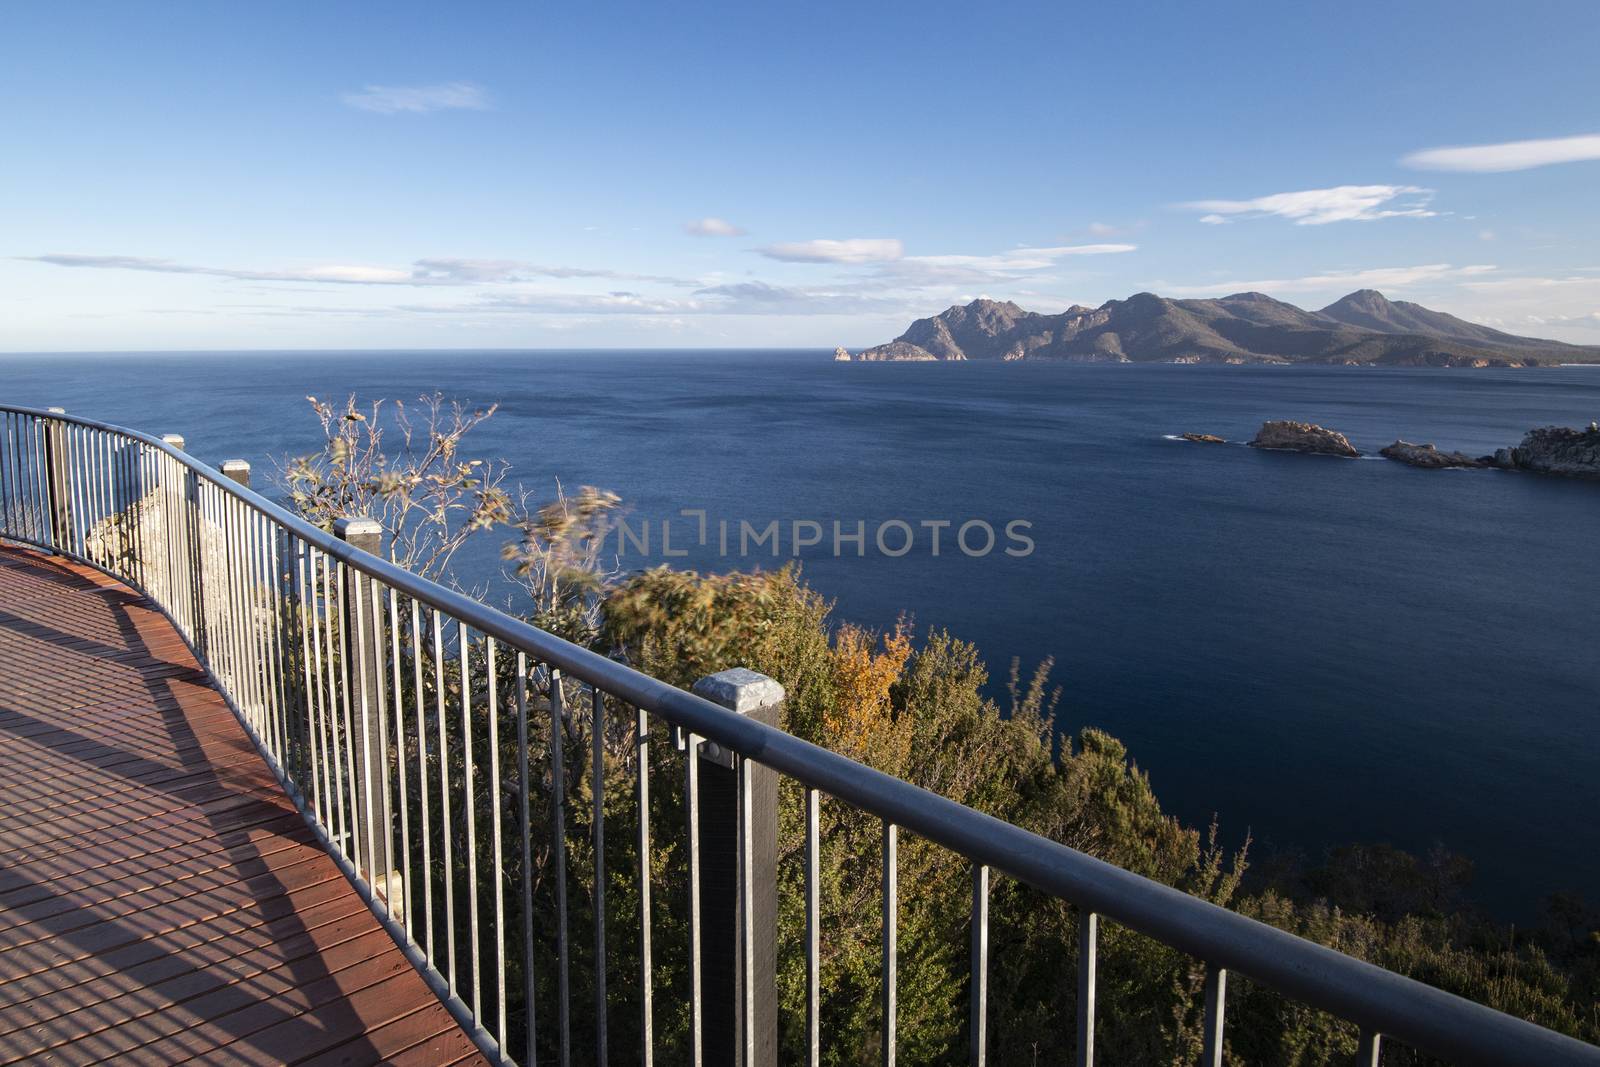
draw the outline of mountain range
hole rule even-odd
[[[853,360],[1051,360],[1113,362],[1327,363],[1420,366],[1523,366],[1600,361],[1600,348],[1512,335],[1407,301],[1393,301],[1371,289],[1355,291],[1318,311],[1308,311],[1260,293],[1246,292],[1215,299],[1170,299],[1146,292],[1091,308],[1076,305],[1057,315],[1026,311],[1014,303],[980,299],[916,321],[896,340],[854,354]]]

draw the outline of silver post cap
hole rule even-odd
[[[52,414],[66,414],[66,408],[52,406],[45,409]]]
[[[785,690],[776,680],[747,668],[738,667],[703,677],[694,683],[692,692],[739,714],[747,714],[754,710],[782,702],[785,697]]]
[[[179,450],[184,450],[186,443],[185,438],[179,434],[166,434],[160,439],[165,443]]]
[[[335,520],[334,527],[335,535],[347,541],[353,537],[382,535],[383,529],[381,524],[373,519],[365,517],[348,517]]]
[[[248,460],[240,459],[230,459],[222,462],[220,469],[225,472],[241,470],[247,472],[251,470],[251,465]]]

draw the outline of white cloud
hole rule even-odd
[[[487,93],[479,86],[465,82],[452,82],[437,85],[405,87],[368,85],[362,91],[343,94],[341,99],[348,107],[384,114],[425,114],[445,110],[487,110],[490,105]]]
[[[1402,164],[1415,169],[1478,172],[1501,172],[1514,171],[1561,163],[1600,160],[1600,133],[1557,138],[1527,140],[1472,146],[1452,146],[1432,148],[1412,153],[1400,159]]]
[[[901,240],[890,238],[855,238],[842,240],[821,239],[808,241],[776,244],[757,249],[761,254],[772,259],[791,262],[858,264],[895,261],[903,257],[903,246]]]
[[[1021,272],[1043,269],[1053,266],[1058,260],[1069,257],[1126,253],[1137,250],[1137,245],[1105,243],[1067,246],[1043,247],[1022,247],[1000,254],[984,256],[962,255],[907,256],[903,262],[940,267],[968,267],[978,270],[1005,272]]]
[[[1281,193],[1244,200],[1198,200],[1178,205],[1184,209],[1205,212],[1200,221],[1209,224],[1222,224],[1241,218],[1277,217],[1287,219],[1298,225],[1319,225],[1343,221],[1366,221],[1397,217],[1431,217],[1437,214],[1427,208],[1433,190],[1412,186],[1382,185],[1345,186]]]
[[[1448,264],[1428,264],[1419,266],[1375,268],[1349,271],[1334,271],[1293,278],[1230,280],[1201,285],[1170,285],[1159,287],[1162,293],[1177,296],[1197,296],[1220,295],[1246,291],[1275,292],[1312,292],[1334,290],[1346,291],[1364,288],[1387,289],[1403,289],[1431,283],[1459,281],[1485,275],[1497,270],[1493,265],[1470,265],[1458,267]]]
[[[1086,227],[1087,231],[1091,236],[1102,237],[1114,236],[1121,232],[1118,227],[1112,225],[1099,222],[1092,222]]]
[[[597,278],[630,281],[644,281],[679,286],[690,286],[699,284],[693,280],[670,276],[643,274],[602,269],[544,265],[512,260],[496,260],[453,258],[427,258],[414,261],[411,277],[415,284],[505,284],[519,282],[535,277],[564,279]]]
[[[746,231],[740,227],[724,219],[716,217],[707,217],[684,224],[684,229],[689,235],[708,237],[734,237],[743,235]]]
[[[679,286],[699,284],[689,279],[597,269],[539,265],[517,261],[435,258],[416,260],[409,269],[367,266],[328,265],[286,270],[257,270],[185,264],[162,259],[113,255],[49,254],[16,258],[66,267],[126,270],[208,276],[259,282],[322,283],[373,285],[425,286],[517,283],[532,277],[565,279],[596,278],[629,281],[647,281]]]

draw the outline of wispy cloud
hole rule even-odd
[[[526,281],[532,278],[549,278],[566,279],[589,278],[652,282],[677,286],[692,286],[700,283],[693,280],[672,276],[645,274],[604,269],[541,265],[522,261],[451,258],[429,258],[414,261],[412,277],[417,283],[506,284]]]
[[[385,114],[424,114],[447,110],[487,110],[490,106],[489,96],[482,87],[466,82],[452,82],[426,86],[390,86],[368,85],[358,92],[344,93],[341,98],[346,105],[355,109]]]
[[[1299,292],[1369,288],[1402,289],[1425,284],[1476,278],[1497,270],[1494,265],[1470,265],[1457,267],[1450,264],[1427,264],[1417,266],[1376,268],[1346,271],[1333,271],[1292,278],[1229,280],[1201,285],[1164,285],[1159,290],[1176,296],[1198,296],[1219,295],[1245,291],[1258,291],[1270,293]]]
[[[683,228],[690,235],[706,237],[734,237],[744,235],[746,231],[742,228],[724,219],[716,217],[706,217],[685,224]]]
[[[626,281],[646,281],[679,286],[692,286],[698,283],[690,279],[597,269],[542,265],[517,261],[444,258],[415,260],[410,269],[371,266],[327,265],[281,270],[259,270],[187,264],[162,259],[115,255],[48,254],[15,258],[66,267],[123,270],[208,276],[259,282],[320,283],[367,285],[430,286],[518,283],[534,278],[599,278]]]
[[[1345,221],[1367,221],[1399,217],[1432,217],[1437,213],[1427,208],[1433,190],[1414,186],[1394,185],[1344,185],[1329,188],[1280,193],[1244,200],[1199,200],[1180,204],[1180,208],[1206,213],[1199,220],[1209,224],[1222,224],[1239,219],[1274,217],[1290,220],[1298,225],[1319,225]]]
[[[493,292],[473,302],[397,305],[394,310],[407,312],[465,314],[480,312],[538,314],[645,315],[839,315],[878,312],[904,313],[908,308],[902,299],[864,294],[851,286],[784,287],[753,281],[703,287],[685,298],[653,296],[630,291],[581,294],[541,291]]]
[[[906,262],[935,266],[968,267],[979,270],[1006,272],[1021,272],[1049,268],[1062,258],[1126,253],[1137,250],[1137,245],[1122,243],[1093,244],[1047,247],[1021,247],[1000,254],[980,256],[970,255],[939,255],[906,257]]]
[[[876,276],[886,283],[914,289],[956,286],[974,288],[1006,286],[1025,278],[1038,279],[1037,272],[1060,266],[1062,261],[1073,258],[1118,254],[1136,251],[1137,245],[1124,243],[1091,244],[1043,247],[1021,247],[990,255],[933,255],[911,256],[880,265]]]
[[[1402,158],[1400,163],[1413,169],[1477,172],[1500,172],[1515,171],[1561,163],[1600,160],[1600,133],[1556,138],[1526,140],[1483,145],[1437,147],[1414,152]]]
[[[894,261],[902,258],[904,249],[901,240],[890,238],[853,238],[841,240],[823,239],[770,245],[756,250],[761,254],[772,259],[787,262],[858,264]]]

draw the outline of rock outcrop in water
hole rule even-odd
[[[1577,477],[1600,478],[1600,427],[1593,422],[1586,431],[1562,427],[1546,427],[1528,432],[1520,445],[1509,449],[1499,449],[1490,460],[1494,466],[1537,473]]]
[[[1489,466],[1490,462],[1485,458],[1474,458],[1458,451],[1441,451],[1432,444],[1414,444],[1399,439],[1379,451],[1381,456],[1416,467],[1431,469],[1458,468],[1475,468]]]
[[[1255,438],[1247,443],[1252,447],[1277,450],[1286,450],[1355,458],[1361,455],[1341,433],[1313,424],[1287,420],[1266,421]]]
[[[1184,440],[1199,443],[1226,443],[1225,439],[1219,436],[1211,434],[1187,432],[1180,435]]]
[[[852,356],[844,347],[840,346],[835,349],[833,360],[839,362],[847,362],[852,361]]]

